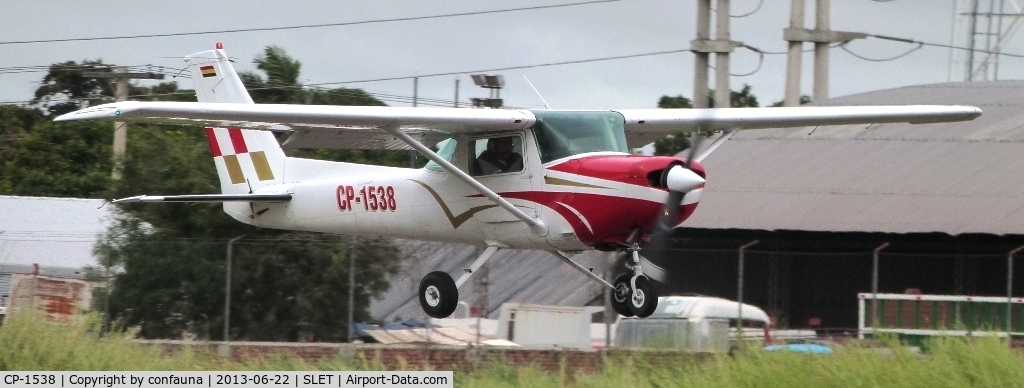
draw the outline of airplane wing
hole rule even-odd
[[[981,109],[972,106],[904,105],[900,106],[816,106],[761,108],[687,109],[650,109],[618,110],[625,118],[626,135],[630,146],[641,146],[662,138],[667,134],[677,132],[732,130],[880,123],[909,123],[914,124],[972,120],[982,114]]]
[[[185,102],[148,102],[126,101],[100,105],[61,115],[54,121],[94,120],[219,127],[235,127],[279,131],[289,131],[293,134],[282,146],[288,148],[406,149],[411,148],[381,128],[394,125],[418,141],[429,145],[458,133],[472,133],[522,129],[532,126],[535,120],[533,113],[522,110],[488,109],[379,107],[314,105],[215,103]]]
[[[374,107],[305,105],[177,102],[147,102],[127,101],[96,106],[59,116],[55,121],[84,120],[100,120],[205,126],[292,131],[293,135],[283,146],[297,148],[381,148],[409,149],[408,145],[396,139],[384,127],[396,128],[416,140],[428,145],[457,133],[477,133],[528,128],[536,122],[534,114],[525,110],[497,109]],[[624,116],[626,134],[631,146],[641,146],[674,132],[699,130],[704,131],[902,122],[923,123],[970,120],[982,114],[979,108],[968,106],[911,105],[907,106],[876,106],[691,109],[650,109],[616,110]]]

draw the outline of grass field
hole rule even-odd
[[[540,387],[578,386],[583,387],[836,387],[1017,387],[1024,386],[1024,354],[1006,348],[1005,344],[994,338],[979,338],[968,341],[961,338],[939,338],[931,342],[927,355],[911,354],[892,339],[884,349],[853,345],[836,349],[834,354],[824,356],[767,352],[751,349],[697,364],[654,367],[642,360],[624,358],[611,360],[601,373],[570,375],[564,372],[546,372],[533,368],[519,368],[504,364],[497,364],[471,372],[455,372],[455,385],[461,387],[523,386]],[[68,326],[50,324],[29,315],[15,315],[0,327],[0,370],[176,370],[383,370],[379,363],[348,364],[336,361],[311,364],[295,359],[278,359],[269,361],[229,362],[215,354],[187,351],[166,354],[157,348],[138,344],[129,340],[131,333],[118,333],[101,339],[96,336],[98,320],[93,318]]]

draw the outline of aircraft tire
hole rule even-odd
[[[645,318],[653,314],[657,307],[658,302],[658,298],[649,281],[646,276],[638,276],[635,281],[636,288],[630,295],[628,302],[628,308],[636,317]]]
[[[628,306],[631,292],[630,285],[631,273],[622,273],[616,277],[612,283],[616,290],[612,292],[610,304],[614,312],[625,317],[631,317],[635,315]]]
[[[422,308],[427,315],[434,318],[447,318],[454,312],[458,304],[458,290],[454,281],[446,272],[440,271],[436,271],[428,274],[420,281],[418,297]]]

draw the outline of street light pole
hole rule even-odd
[[[353,325],[354,307],[354,291],[355,293],[354,276],[355,269],[354,262],[354,256],[353,251],[355,240],[355,236],[349,236],[349,243],[346,249],[347,259],[349,263],[349,274],[348,281],[349,285],[348,294],[348,317],[347,322],[348,338],[348,342],[352,343],[354,333],[352,325]]]
[[[227,246],[226,275],[225,298],[223,333],[223,342],[229,342],[230,305],[231,301],[230,297],[231,283],[232,256],[233,252],[233,244],[245,236],[244,234],[229,240]]]

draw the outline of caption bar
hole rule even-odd
[[[298,388],[359,387],[426,387],[449,388],[453,387],[453,371],[424,371],[370,372],[366,371],[348,372],[157,372],[139,371],[137,372],[0,372],[2,386],[7,387],[121,388],[172,387],[294,387]]]

